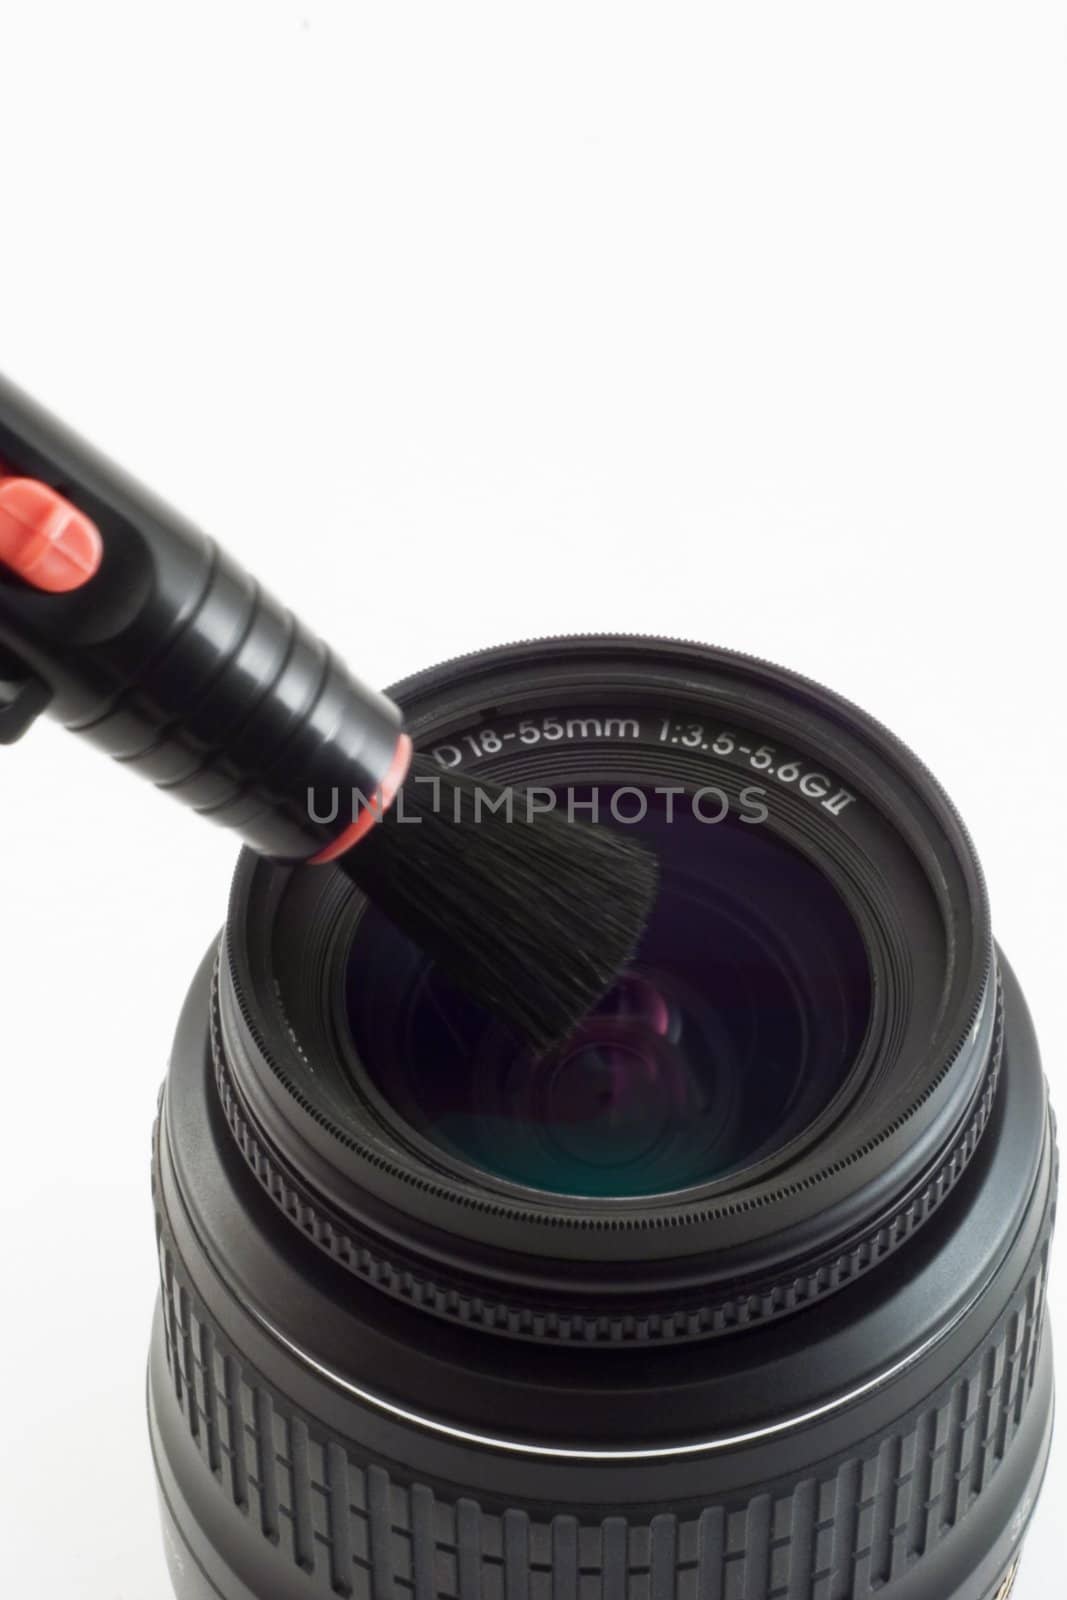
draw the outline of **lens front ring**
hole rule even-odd
[[[540,715],[540,728],[592,731],[533,750],[543,769],[571,778],[647,765],[691,784],[714,756],[663,743],[663,705],[699,706],[709,731],[728,715],[738,742],[742,712],[770,737],[783,742],[785,779],[825,766],[853,787],[856,804],[830,810],[786,780],[768,797],[772,827],[834,876],[865,932],[884,1016],[867,1063],[801,1145],[734,1179],[646,1200],[576,1200],[500,1181],[431,1145],[360,1086],[331,1032],[330,977],[359,917],[358,897],[345,881],[243,861],[235,883],[219,985],[215,1035],[220,1085],[235,1132],[284,1210],[367,1280],[443,1316],[522,1338],[634,1343],[695,1339],[780,1317],[836,1292],[892,1253],[933,1215],[977,1147],[996,1088],[998,1005],[982,879],[966,834],[940,789],[900,744],[863,714],[805,681],[746,659],[651,640],[529,645],[495,653],[450,671],[441,705],[434,673],[408,688],[408,724],[423,746],[446,750],[495,748],[473,765],[508,781],[530,768],[531,754],[515,755],[507,716],[529,732],[531,705],[623,701],[639,714]],[[725,793],[741,794],[752,772],[722,759],[713,769]],[[493,737],[459,731],[492,720]]]

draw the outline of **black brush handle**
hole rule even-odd
[[[339,845],[352,830],[352,792],[370,797],[404,764],[399,707],[356,680],[319,640],[206,536],[107,461],[7,381],[0,377],[0,519],[8,505],[8,560],[0,541],[0,737],[12,738],[45,706],[64,724],[202,813],[234,829],[261,853],[302,860]],[[41,484],[90,520],[99,534],[98,567],[91,576],[61,593],[37,587],[11,555],[18,495],[32,492]]]

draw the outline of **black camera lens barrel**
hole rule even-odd
[[[157,1128],[154,1169],[163,1287],[150,1364],[150,1415],[174,1584],[181,1599],[306,1595],[851,1597],[886,1588],[895,1600],[990,1600],[1012,1571],[1043,1472],[1053,1404],[1043,1297],[1056,1165],[1046,1093],[1024,998],[992,939],[979,870],[965,833],[935,782],[889,734],[828,692],[760,662],[670,641],[553,640],[462,659],[395,690],[418,745],[503,781],[625,785],[651,778],[724,793],[736,816],[743,789],[764,788],[769,830],[828,874],[862,933],[874,978],[869,1022],[855,1065],[806,1129],[756,1164],[671,1193],[591,1197],[539,1191],[477,1166],[406,1122],[364,1072],[343,1004],[346,962],[371,930],[353,889],[335,878],[242,860],[223,939],[197,975],[179,1028]]]

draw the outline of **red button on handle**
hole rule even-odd
[[[80,588],[96,574],[102,561],[103,545],[99,531],[92,521],[48,485],[32,479],[0,476],[0,562],[36,589],[51,593],[66,593]]]

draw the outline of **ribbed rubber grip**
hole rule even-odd
[[[543,1506],[498,1505],[408,1479],[298,1411],[227,1344],[181,1276],[165,1234],[161,1233],[163,1325],[175,1405],[221,1500],[306,1579],[306,1594],[371,1599],[409,1594],[422,1600],[728,1600],[859,1600],[916,1567],[981,1503],[1020,1427],[1034,1384],[1043,1323],[1047,1236],[1029,1276],[985,1345],[925,1409],[825,1472],[728,1504],[712,1504],[635,1519],[606,1506],[598,1513],[547,1515]]]

